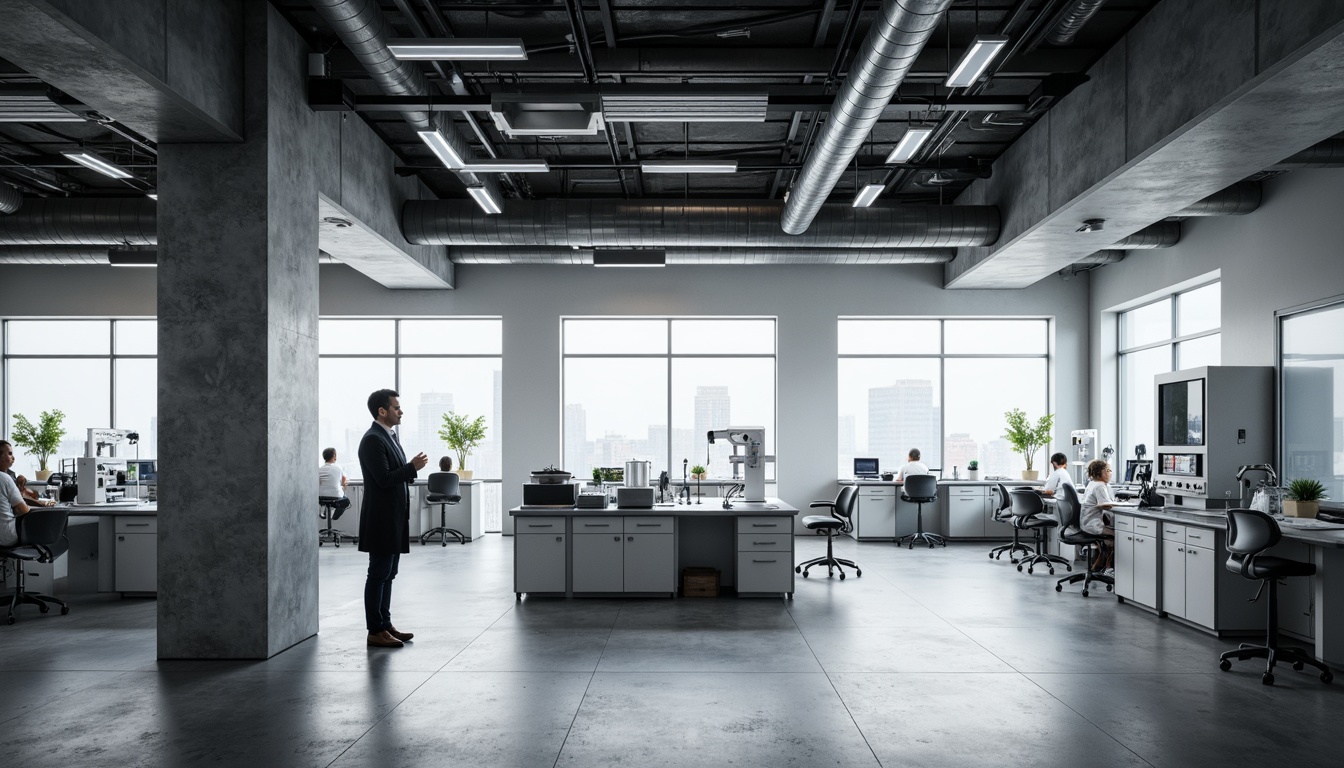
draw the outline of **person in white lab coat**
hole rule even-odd
[[[1090,533],[1104,535],[1108,540],[1102,543],[1098,558],[1104,558],[1108,575],[1113,575],[1114,559],[1114,530],[1111,517],[1107,512],[1115,505],[1116,501],[1109,485],[1113,472],[1107,461],[1097,459],[1089,463],[1087,467],[1089,482],[1081,503],[1080,528]]]

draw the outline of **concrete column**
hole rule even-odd
[[[335,144],[327,134],[340,129],[307,109],[304,96],[305,45],[268,2],[244,2],[244,141],[230,144],[165,144],[160,147],[159,267],[158,272],[160,433],[158,651],[159,658],[266,658],[316,633],[318,626],[318,572],[315,524],[318,365],[317,148]]]

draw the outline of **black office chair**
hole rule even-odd
[[[922,503],[935,503],[937,499],[937,476],[930,474],[925,475],[911,475],[904,478],[900,499],[912,503],[918,503],[916,532],[897,539],[895,543],[899,546],[908,540],[908,548],[913,549],[914,542],[922,540],[931,548],[936,544],[946,546],[945,539],[941,535],[925,532],[922,525]]]
[[[828,579],[833,575],[834,570],[838,570],[841,580],[845,579],[844,567],[855,568],[857,577],[861,577],[861,571],[855,563],[846,559],[835,558],[833,554],[833,540],[838,533],[850,530],[853,511],[857,498],[857,487],[852,485],[843,486],[834,501],[821,500],[812,502],[809,508],[827,508],[831,510],[829,515],[810,515],[803,518],[803,523],[809,530],[824,531],[827,539],[827,551],[825,556],[806,561],[795,567],[795,573],[801,573],[807,579],[810,567],[825,564],[828,569]]]
[[[69,510],[49,508],[36,508],[18,518],[16,522],[18,541],[14,546],[0,549],[0,556],[14,561],[16,572],[15,588],[12,594],[6,594],[3,598],[8,604],[7,624],[15,624],[15,608],[21,604],[37,605],[44,614],[50,611],[50,603],[59,606],[61,615],[69,614],[69,609],[65,602],[53,597],[25,590],[25,562],[52,563],[69,549],[69,544],[66,533]]]
[[[991,518],[995,521],[1008,524],[1012,531],[1012,543],[992,548],[988,554],[991,559],[1000,559],[1002,554],[1006,552],[1010,555],[1010,562],[1015,564],[1019,561],[1015,555],[1019,550],[1025,555],[1035,554],[1032,548],[1020,542],[1019,536],[1020,530],[1012,523],[1011,500],[1008,489],[1001,482],[992,490],[999,498],[998,505],[994,510]]]
[[[1088,532],[1079,527],[1081,503],[1072,484],[1065,483],[1060,485],[1055,495],[1061,542],[1082,548],[1087,563],[1084,572],[1064,577],[1057,582],[1056,591],[1061,592],[1064,585],[1083,581],[1082,596],[1088,597],[1091,582],[1105,583],[1108,593],[1114,590],[1114,577],[1106,575],[1102,567],[1094,569],[1092,563],[1096,562],[1100,566],[1104,566],[1104,559],[1098,556],[1101,544],[1106,540],[1105,536]]]
[[[454,536],[463,545],[466,540],[464,534],[457,530],[446,526],[446,509],[448,505],[457,505],[461,499],[458,473],[448,472],[435,472],[428,475],[426,502],[431,505],[440,505],[441,517],[441,525],[423,533],[420,538],[420,542],[423,546],[433,536],[437,534],[441,540],[441,545],[445,547],[450,535]]]
[[[343,540],[358,542],[358,537],[333,528],[333,522],[340,517],[344,510],[350,506],[351,502],[347,497],[329,497],[319,496],[319,503],[322,509],[318,516],[326,522],[326,527],[319,530],[319,548],[323,543],[333,542],[338,549]]]
[[[1266,686],[1274,683],[1273,670],[1277,661],[1289,662],[1295,671],[1300,671],[1307,664],[1321,671],[1320,679],[1327,684],[1333,681],[1333,675],[1329,667],[1318,661],[1306,649],[1278,646],[1278,605],[1277,578],[1311,576],[1317,572],[1315,564],[1261,554],[1281,541],[1281,533],[1278,523],[1266,513],[1249,509],[1227,509],[1227,548],[1230,556],[1225,565],[1228,569],[1248,579],[1262,582],[1252,602],[1257,601],[1267,585],[1269,590],[1267,630],[1265,646],[1241,643],[1237,649],[1220,654],[1219,668],[1224,671],[1231,670],[1231,659],[1267,658],[1267,664],[1261,680]]]
[[[1050,574],[1054,575],[1054,564],[1062,564],[1071,572],[1073,567],[1066,559],[1046,552],[1046,534],[1049,528],[1058,527],[1059,523],[1055,519],[1042,516],[1045,511],[1042,499],[1034,490],[1016,489],[1009,492],[1012,506],[1013,523],[1017,528],[1031,532],[1034,537],[1034,553],[1021,559],[1016,567],[1019,572],[1026,568],[1028,574],[1033,574],[1035,565],[1043,563],[1047,565]]]

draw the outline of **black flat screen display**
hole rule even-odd
[[[1204,379],[1186,381],[1159,385],[1160,429],[1160,446],[1201,446],[1205,444],[1204,406]]]

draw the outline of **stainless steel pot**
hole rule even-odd
[[[650,474],[651,462],[647,461],[642,461],[632,460],[625,462],[624,481],[625,487],[649,487],[650,483]]]

